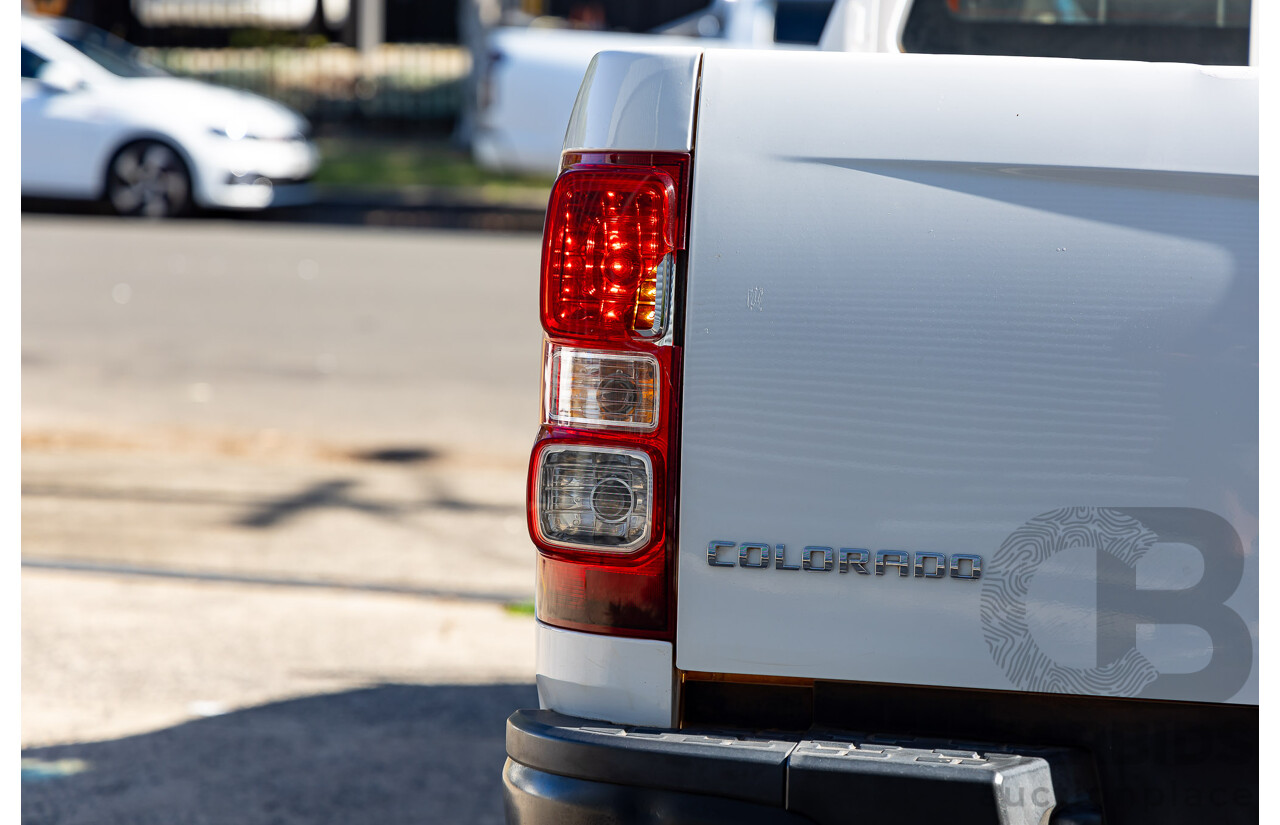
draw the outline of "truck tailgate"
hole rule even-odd
[[[1245,703],[1257,703],[1258,324],[1257,84],[1254,70],[1046,59],[715,51],[704,53],[694,155],[684,347],[676,664],[688,671]]]

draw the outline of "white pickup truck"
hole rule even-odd
[[[846,6],[832,16],[851,38],[877,25],[922,54],[690,50],[598,54],[587,72],[570,121],[545,226],[540,313],[546,335],[542,425],[530,459],[529,528],[537,550],[538,709],[519,710],[508,719],[505,788],[509,823],[661,822],[1115,824],[1252,822],[1258,819],[1258,81],[1250,62],[1247,2],[918,0],[901,21],[873,21]]]

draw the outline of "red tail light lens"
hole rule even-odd
[[[541,294],[543,324],[549,336],[574,340],[607,341],[652,340],[663,337],[670,322],[670,305],[676,250],[682,246],[678,179],[684,176],[684,164],[668,159],[667,165],[627,166],[585,162],[570,166],[557,180],[550,198],[544,231]]]
[[[668,153],[590,153],[565,156],[566,167],[553,188],[545,226],[541,281],[541,314],[548,341],[544,375],[544,422],[531,457],[528,490],[529,531],[539,550],[537,616],[544,623],[575,630],[660,639],[674,638],[674,605],[671,601],[680,355],[671,328],[679,249],[683,249],[689,155]]]
[[[635,637],[670,639],[665,559],[659,556],[638,567],[625,567],[600,563],[584,564],[541,556],[538,565],[538,616],[541,621],[568,629]]]

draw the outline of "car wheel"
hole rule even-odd
[[[185,214],[191,206],[191,180],[185,164],[173,148],[159,141],[143,140],[125,146],[113,158],[108,168],[106,187],[106,199],[115,213],[123,215],[163,218]]]

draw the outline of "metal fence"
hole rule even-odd
[[[484,45],[474,35],[459,42],[464,17],[475,16],[483,6],[485,25],[527,22],[538,15],[553,14],[607,28],[642,30],[706,4],[710,0],[653,0],[639,4],[626,0],[247,0],[22,0],[24,9],[82,19],[140,47],[149,61],[175,74],[255,92],[295,108],[317,124],[383,122],[448,128],[462,113],[466,96],[475,94],[468,82],[473,54]]]
[[[458,114],[471,61],[468,51],[449,44],[386,44],[369,53],[334,44],[313,48],[268,47],[254,48],[145,48],[149,61],[175,74],[255,92],[289,105],[317,123],[360,121],[425,122],[451,123]]]
[[[446,129],[458,116],[471,63],[470,52],[458,45],[457,0],[23,0],[24,10],[70,17],[88,22],[140,47],[146,60],[174,74],[255,92],[290,106],[317,123],[374,121],[411,124],[433,123]]]
[[[84,20],[139,46],[222,47],[240,45],[232,41],[247,34],[258,37],[267,32],[284,37],[299,34],[356,47],[360,25],[373,25],[379,42],[408,43],[457,43],[459,0],[22,0],[23,9]],[[363,14],[372,8],[374,18]]]

